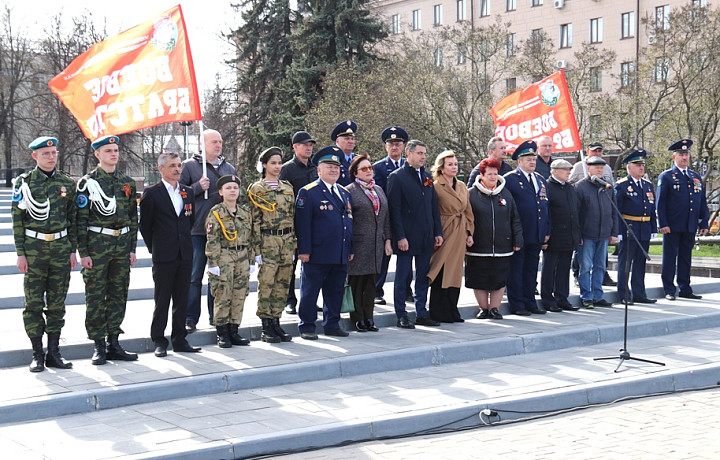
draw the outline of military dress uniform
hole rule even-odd
[[[214,322],[218,335],[218,344],[223,348],[222,342],[228,343],[231,335],[236,335],[243,316],[244,304],[249,288],[249,265],[256,252],[252,236],[252,218],[250,208],[237,202],[236,212],[231,212],[222,201],[211,209],[205,222],[207,235],[206,254],[208,261],[210,290],[215,299],[214,306]],[[223,176],[218,181],[218,190],[227,182],[226,178],[231,176]],[[219,274],[211,272],[214,267],[219,267]],[[242,343],[231,343],[239,345],[246,345],[244,338]]]
[[[661,276],[664,291],[667,297],[674,299],[676,294],[675,278],[677,266],[677,283],[680,297],[696,298],[690,285],[690,275],[692,251],[696,232],[700,229],[708,229],[709,212],[706,200],[705,188],[701,177],[698,173],[687,168],[685,173],[675,165],[659,175],[657,189],[657,216],[659,228],[669,227],[671,232],[663,236],[663,252]],[[670,146],[669,150],[675,152],[688,152],[692,144],[692,140],[684,139]]]
[[[77,190],[77,200],[78,251],[81,258],[91,256],[93,268],[83,268],[82,273],[85,286],[86,314],[85,325],[88,338],[96,342],[96,349],[107,336],[106,359],[135,360],[138,355],[125,352],[118,342],[118,336],[123,333],[121,326],[125,316],[130,276],[130,253],[135,253],[137,244],[138,216],[135,180],[119,171],[108,173],[99,166],[78,181]],[[101,147],[98,142],[108,143],[105,139],[114,138],[111,143],[118,143],[118,137],[111,136],[93,142],[93,149]],[[104,364],[105,358],[97,357],[92,364]]]
[[[653,234],[657,232],[655,212],[655,196],[653,184],[645,179],[635,180],[630,175],[617,181],[615,186],[616,204],[624,220],[620,222],[620,230],[622,238],[619,244],[618,266],[618,291],[621,300],[643,303],[655,303],[647,297],[644,280],[646,269],[646,259],[645,254],[649,249],[649,242]],[[645,163],[645,150],[639,149],[629,155],[623,162],[628,163]],[[630,292],[626,294],[626,265],[629,260],[631,277]],[[628,233],[625,223],[630,227],[640,243],[640,247]]]
[[[278,180],[278,188],[274,189],[262,179],[249,187],[248,196],[251,202],[253,233],[259,241],[258,252],[262,257],[262,264],[259,268],[258,277],[258,287],[257,316],[261,318],[264,333],[261,339],[273,343],[280,341],[291,341],[290,334],[278,334],[279,320],[284,308],[293,267],[293,257],[297,246],[294,231],[294,193],[290,183],[282,180]],[[276,319],[278,324],[275,328]]]
[[[343,186],[349,185],[352,181],[349,174],[349,167],[356,154],[352,153],[346,157],[345,153],[341,151],[339,154],[340,168],[340,175],[337,181],[337,183]],[[338,137],[351,136],[355,137],[357,130],[357,124],[351,120],[346,120],[337,124],[331,133],[330,137],[332,141],[336,141]]]
[[[502,176],[506,179],[506,187],[512,194],[520,215],[523,231],[524,246],[511,257],[510,274],[507,283],[507,295],[510,312],[525,315],[532,313],[545,313],[544,309],[538,308],[534,295],[541,249],[551,231],[547,185],[545,179],[535,172],[531,173],[534,180],[529,183],[525,172],[518,168]],[[535,155],[537,150],[535,141],[526,141],[519,146],[513,154],[513,160],[517,160],[520,156]]]
[[[28,269],[24,276],[25,306],[23,316],[25,330],[33,345],[34,365],[30,369],[35,372],[43,370],[43,351],[42,338],[45,332],[48,336],[48,353],[44,364],[50,367],[71,368],[72,364],[63,362],[58,350],[59,337],[64,324],[65,302],[70,280],[70,255],[76,252],[77,242],[75,196],[75,182],[70,176],[56,169],[49,174],[37,167],[15,178],[11,211],[16,255],[26,257]],[[47,146],[57,146],[57,139],[45,137],[36,139],[29,147],[33,150]]]

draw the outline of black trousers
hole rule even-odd
[[[375,284],[376,274],[368,274],[366,275],[352,275],[348,276],[348,283],[351,287],[355,307],[355,311],[350,314],[350,318],[353,323],[370,319],[373,319],[375,290]]]
[[[167,325],[170,302],[172,299],[172,320],[171,339],[173,346],[185,344],[186,340],[185,324],[187,303],[192,266],[192,260],[183,261],[179,257],[176,261],[165,263],[153,263],[152,272],[155,285],[154,294],[155,305],[151,327],[151,338],[156,346],[168,346],[168,341],[165,337],[165,329]]]
[[[544,306],[566,306],[570,305],[568,300],[569,292],[569,276],[573,251],[544,251],[543,256],[543,264],[541,274],[541,301]]]

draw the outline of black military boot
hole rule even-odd
[[[30,338],[32,346],[33,354],[33,358],[31,363],[29,367],[30,372],[42,372],[45,368],[44,364],[45,356],[42,340],[42,336],[38,337]]]
[[[138,359],[138,355],[134,353],[130,353],[126,352],[120,344],[118,339],[120,335],[116,334],[108,335],[107,340],[107,360],[114,360],[133,361]]]
[[[230,324],[220,326],[216,326],[217,338],[217,343],[220,348],[231,348],[233,344],[230,337]]]
[[[64,361],[59,351],[59,345],[60,333],[48,333],[48,346],[45,364],[48,367],[52,367],[62,369],[69,369],[73,367],[72,363]]]
[[[94,341],[94,352],[91,359],[91,363],[94,365],[102,365],[106,364],[106,345],[104,339],[99,339]]]
[[[268,343],[277,343],[281,342],[281,337],[278,336],[274,328],[273,323],[273,319],[269,318],[261,318],[262,328],[261,341]]]
[[[284,331],[281,326],[279,320],[279,318],[274,318],[273,317],[272,322],[273,329],[277,336],[279,336],[282,342],[288,342],[292,340],[292,336]]]
[[[236,324],[229,324],[230,332],[230,338],[232,345],[250,345],[250,340],[244,338],[240,335],[238,331],[240,326]]]

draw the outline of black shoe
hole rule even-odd
[[[329,336],[341,337],[345,337],[349,336],[349,333],[341,329],[334,329],[330,330],[324,331],[324,335]]]
[[[481,309],[481,310],[476,316],[477,319],[487,319],[490,317],[490,313],[488,309]]]
[[[296,305],[295,303],[287,302],[285,308],[285,312],[289,314],[296,315],[297,313],[296,309]]]
[[[367,332],[368,330],[366,325],[364,321],[356,321],[354,325],[357,332]]]
[[[489,315],[490,319],[500,320],[503,319],[503,316],[502,316],[497,308],[491,308],[489,311]]]
[[[560,308],[565,311],[576,311],[580,309],[581,308],[576,306],[569,304],[565,305],[560,305]]]
[[[292,341],[292,336],[283,330],[280,324],[279,318],[273,318],[271,321],[273,329],[276,335],[280,338],[282,342],[288,342]]]
[[[527,310],[523,309],[521,309],[516,311],[515,310],[514,314],[520,316],[530,316],[531,314],[531,312]]]
[[[106,354],[106,345],[104,339],[94,340],[94,352],[91,359],[91,364],[96,365],[105,365],[107,357]]]
[[[186,353],[196,353],[201,351],[201,347],[194,347],[191,345],[186,341],[182,344],[178,344],[178,345],[173,344],[173,351],[177,353],[177,352]]]
[[[386,302],[384,298],[382,297],[375,297],[374,300],[374,304],[377,305],[386,305]]]
[[[166,357],[167,355],[167,347],[165,346],[157,345],[154,351],[154,355],[157,357]]]
[[[404,316],[397,320],[397,327],[407,329],[414,329],[415,325],[405,316]]]
[[[595,300],[591,303],[596,307],[611,307],[614,305],[604,299],[599,299],[601,300]]]
[[[283,340],[277,333],[274,326],[273,322],[273,318],[261,318],[262,327],[261,338],[261,342],[272,343],[279,343]]]
[[[579,283],[578,276],[576,275],[573,276],[574,280],[574,285],[575,287],[579,287]]]
[[[134,353],[130,353],[124,350],[124,348],[120,345],[118,340],[119,336],[118,334],[112,334],[107,337],[106,359],[111,360],[134,361],[138,359],[138,355]]]
[[[64,361],[59,350],[59,346],[60,332],[56,333],[48,333],[48,342],[47,353],[45,357],[45,366],[60,369],[70,369],[73,367],[72,363]]]
[[[538,307],[534,307],[536,308],[529,308],[528,311],[533,314],[546,314],[547,312],[546,310]]]
[[[323,312],[323,307],[316,305],[316,310],[319,312]]]
[[[561,312],[564,310],[560,307],[555,305],[547,305],[549,306],[545,306],[545,308],[547,311],[554,312]]]
[[[613,280],[607,272],[605,272],[604,278],[602,284],[604,286],[608,286],[612,287],[617,286],[617,282]]]
[[[666,294],[665,297],[665,299],[671,301],[675,301],[676,299],[675,295],[670,294]]]
[[[412,295],[408,295],[405,300],[406,300],[406,302],[410,303],[414,303],[415,300],[413,296]]]
[[[697,299],[702,299],[702,297],[701,295],[697,295],[691,292],[689,293],[681,293],[680,292],[679,297],[683,298],[692,299],[699,300]]]
[[[42,342],[42,336],[36,337],[30,339],[32,344],[33,352],[33,358],[31,363],[29,367],[30,372],[36,373],[37,372],[41,372],[45,370],[45,355]]]
[[[657,302],[657,300],[656,299],[646,298],[636,298],[632,300],[636,303],[652,304]]]
[[[313,332],[301,332],[300,336],[302,339],[309,340],[317,340],[318,338],[317,334]]]
[[[230,337],[230,324],[226,324],[221,326],[216,326],[217,344],[220,348],[232,348],[232,343]]]
[[[230,338],[232,345],[245,346],[250,344],[250,340],[242,337],[239,333],[239,325],[235,324],[230,324]]]
[[[587,309],[593,309],[595,308],[592,300],[581,300],[581,306]]]
[[[374,320],[370,319],[366,320],[365,321],[365,325],[367,330],[370,331],[375,332],[379,331],[379,328],[375,325]]]
[[[197,327],[196,328],[196,323],[193,321],[187,321],[185,327],[187,334],[190,334],[196,331]]]
[[[416,318],[415,324],[417,325],[430,326],[434,327],[435,326],[440,326],[440,323],[434,320],[428,316],[424,317],[420,317]]]

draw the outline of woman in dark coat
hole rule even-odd
[[[472,246],[468,248],[466,255],[465,286],[473,289],[480,309],[477,319],[502,319],[499,308],[504,292],[510,264],[510,257],[523,246],[522,228],[519,215],[511,193],[504,188],[505,182],[504,178],[498,174],[501,165],[499,161],[494,159],[484,159],[479,166],[479,174],[469,192],[471,205],[474,216],[474,240]]]
[[[373,182],[373,167],[366,154],[355,156],[349,168],[349,173],[352,183],[346,187],[352,196],[353,224],[355,255],[348,265],[348,282],[352,290],[356,310],[349,315],[357,332],[377,331],[373,318],[376,274],[380,273],[383,254],[390,256],[392,252],[388,201],[382,189]]]

